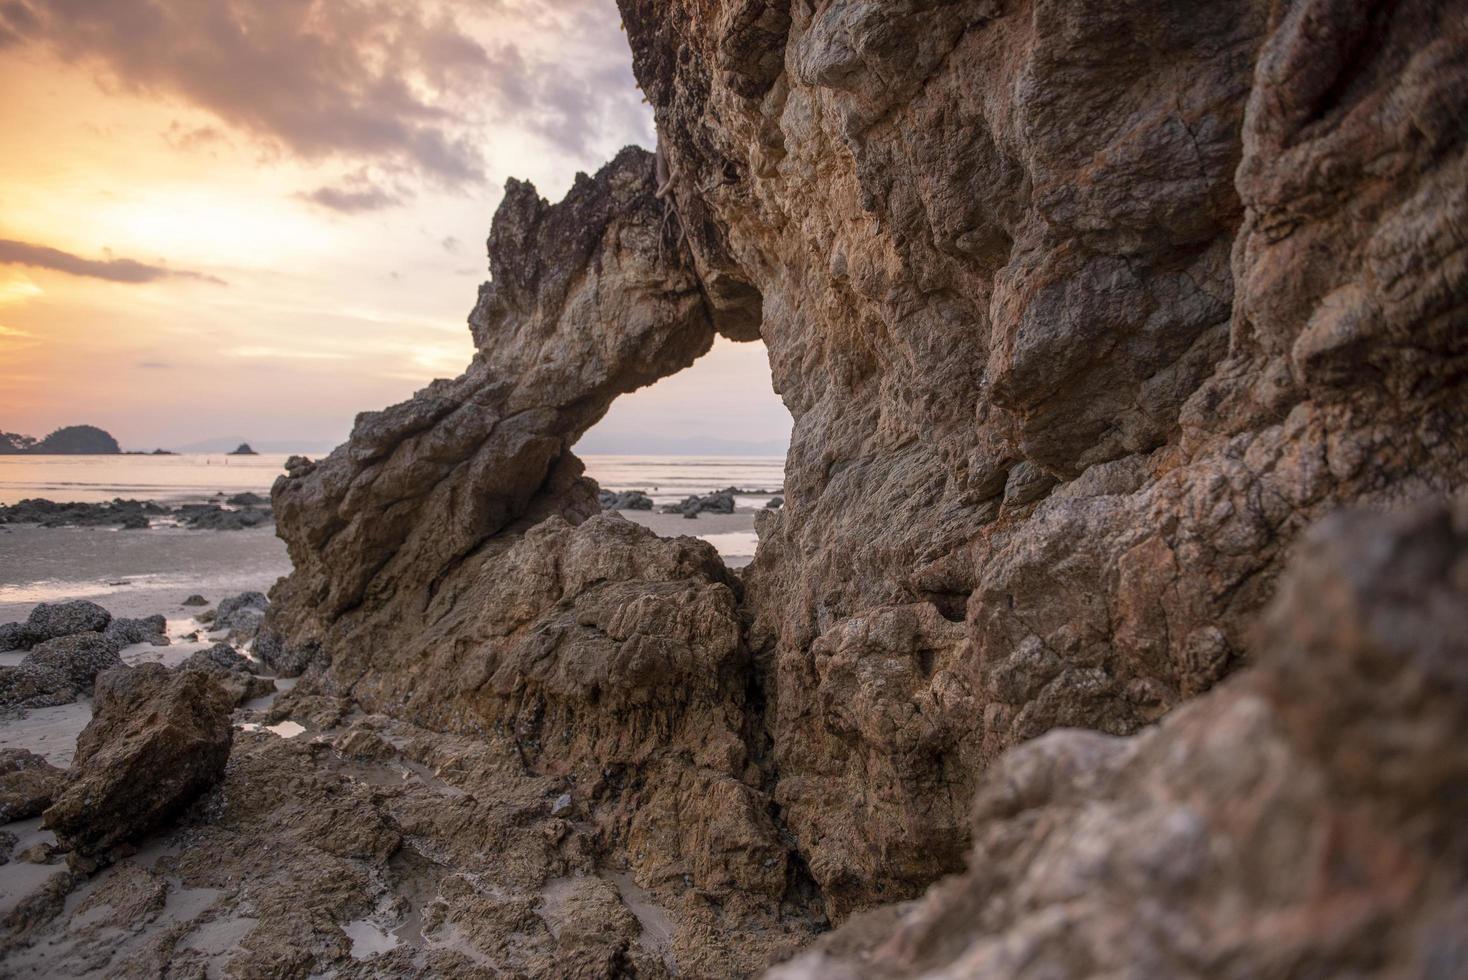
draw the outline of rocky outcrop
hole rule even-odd
[[[1149,792],[1214,792],[1259,763],[1197,746],[1214,721],[1233,734],[1243,681],[1183,709],[1255,658],[1249,635],[1303,529],[1348,503],[1388,508],[1461,490],[1468,472],[1463,224],[1465,75],[1461,2],[1083,3],[902,0],[898,3],[620,0],[638,77],[658,117],[658,155],[628,150],[554,206],[512,181],[490,234],[492,277],[470,319],[477,353],[466,374],[358,421],[350,442],[319,463],[293,457],[272,501],[297,571],[277,589],[257,652],[308,672],[299,695],[341,699],[442,731],[510,737],[529,772],[576,775],[568,804],[599,830],[597,848],[667,895],[692,887],[728,908],[725,929],[794,895],[818,900],[833,920],[921,892],[978,847],[1004,878],[980,877],[969,895],[993,941],[1019,956],[1046,922],[1070,922],[1042,890],[1080,878],[1082,835],[1037,839],[1073,877],[1047,882],[1004,846],[1025,847],[1029,811],[996,810],[971,831],[970,803],[999,767],[1039,767],[1032,795],[1047,826],[1085,819],[1081,796],[1164,841],[1173,828]],[[618,395],[680,369],[708,348],[714,334],[766,341],[775,382],[795,420],[782,507],[760,514],[757,558],[739,580],[691,544],[662,541],[604,514],[569,448]],[[1198,901],[1250,893],[1249,870],[1203,868]],[[1117,942],[1096,969],[1147,968],[1146,950]],[[1088,955],[1059,942],[1034,962],[1085,972]],[[1364,811],[1385,839],[1397,832],[1383,786]],[[1278,725],[1334,730],[1327,719],[1281,709]],[[1227,933],[1213,941],[1264,951],[1268,935]],[[1115,918],[1096,915],[1076,941],[1089,950]],[[1306,785],[1333,763],[1281,762]],[[1217,778],[1176,768],[1173,753],[1224,769]],[[1391,905],[1403,924],[1444,904]],[[1214,832],[1223,848],[1237,831],[1224,812]],[[1308,919],[1297,893],[1270,897]],[[1294,733],[1272,743],[1285,755],[1302,751]],[[1042,919],[1023,920],[1030,884]]]
[[[136,839],[162,826],[220,778],[230,751],[232,699],[204,672],[194,670],[170,671],[157,664],[108,671],[97,679],[92,720],[80,735],[66,784],[44,815],[44,824],[63,846],[89,857],[101,857],[118,844]]]
[[[1463,307],[1468,288],[1459,249],[1464,179],[1461,3],[1377,5],[1338,0],[1291,4],[965,2],[679,3],[621,0],[638,77],[655,109],[677,207],[702,279],[745,282],[760,295],[774,381],[795,419],[783,511],[763,518],[760,550],[745,576],[756,660],[764,666],[781,809],[834,913],[909,894],[962,862],[968,805],[982,771],[1006,748],[1062,725],[1128,734],[1204,691],[1245,661],[1245,637],[1300,529],[1347,501],[1387,504],[1464,485]]]
[[[1004,754],[983,777],[972,812],[973,845],[966,874],[940,884],[901,917],[859,917],[771,979],[814,980],[932,976],[983,978],[1079,977],[1126,973],[1173,977],[1318,975],[1429,976],[1449,963],[1459,964],[1465,848],[1460,800],[1468,774],[1468,505],[1453,513],[1438,507],[1390,519],[1358,514],[1327,520],[1302,546],[1253,646],[1257,666],[1129,739],[1074,729],[1052,732]]]

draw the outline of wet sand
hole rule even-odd
[[[145,531],[122,531],[105,528],[43,528],[31,525],[0,526],[0,623],[24,619],[36,603],[86,598],[107,608],[114,616],[139,617],[161,613],[171,620],[193,615],[180,603],[192,593],[202,594],[212,602],[245,591],[266,591],[292,568],[284,545],[270,528],[226,532],[157,528]]]
[[[620,511],[623,517],[647,527],[662,537],[695,536],[705,538],[717,548],[730,568],[741,568],[749,564],[752,559],[757,541],[754,526],[757,510],[741,509],[730,515],[704,513],[694,519],[685,518],[679,514],[667,514],[645,511]]]

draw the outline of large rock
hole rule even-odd
[[[1007,749],[1065,727],[1121,738],[1164,719],[1248,662],[1248,636],[1302,530],[1346,503],[1391,504],[1463,488],[1468,472],[1464,137],[1468,95],[1461,2],[1116,2],[619,0],[638,76],[658,119],[659,154],[628,150],[553,206],[512,181],[490,234],[492,274],[469,321],[478,353],[464,375],[358,421],[350,441],[321,462],[292,459],[272,498],[296,571],[272,593],[269,656],[311,662],[322,690],[464,735],[494,725],[520,730],[527,765],[580,774],[609,759],[593,809],[615,858],[666,882],[677,868],[739,907],[774,889],[730,855],[779,839],[787,893],[817,895],[833,919],[921,892],[970,853],[969,800]],[[697,642],[715,572],[606,523],[569,447],[618,395],[686,366],[715,333],[767,343],[775,385],[795,418],[783,508],[759,515],[760,549],[741,581],[726,583],[743,630],[737,653]],[[719,664],[688,705],[672,707],[606,665],[639,664],[650,638],[668,677]],[[635,796],[677,800],[676,843],[650,864],[626,815]],[[695,750],[686,719],[722,718]],[[616,540],[616,563],[584,545]]]
[[[672,200],[710,298],[757,295],[775,386],[794,417],[782,511],[762,516],[760,548],[745,577],[756,661],[762,664],[781,813],[836,916],[921,888],[962,864],[968,840],[966,804],[986,767],[1008,747],[1059,726],[1132,733],[1209,688],[1245,661],[1246,636],[1300,530],[1346,502],[1384,503],[1463,487],[1468,471],[1464,316],[1468,271],[1462,257],[1468,81],[1461,2],[1176,3],[1171,0],[817,2],[619,0],[639,80],[655,110]]]
[[[42,757],[24,749],[0,749],[0,825],[40,815],[50,804],[63,783],[64,772],[49,763]]]
[[[1129,739],[1076,730],[1055,731],[1003,755],[982,779],[972,813],[974,845],[965,875],[936,886],[910,911],[854,920],[800,960],[771,974],[772,980],[846,980],[942,976],[958,978],[1283,976],[1304,973],[1381,977],[1430,976],[1464,966],[1460,926],[1468,889],[1461,872],[1468,849],[1459,801],[1468,781],[1468,506],[1453,515],[1439,508],[1389,519],[1361,514],[1328,521],[1304,544],[1254,649],[1259,666]]]
[[[0,667],[0,708],[22,709],[58,706],[76,701],[80,693],[69,672],[54,665],[23,662],[19,665]]]
[[[163,825],[220,778],[230,751],[232,699],[206,673],[198,671],[170,671],[155,663],[136,667],[110,671],[97,678],[92,720],[78,738],[76,753],[65,786],[44,816],[44,823],[63,845],[85,855],[102,855],[117,844],[136,839]]]

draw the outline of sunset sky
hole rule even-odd
[[[344,438],[354,413],[402,400],[432,378],[458,374],[472,353],[464,319],[487,268],[483,243],[506,177],[527,177],[552,201],[564,194],[577,170],[593,171],[625,143],[653,144],[651,116],[633,82],[627,48],[613,0],[328,0],[0,0],[0,423],[0,429],[40,436],[63,424],[93,423],[112,431],[126,448],[178,447],[225,435],[317,451]],[[788,437],[789,418],[772,392],[762,346],[721,343],[693,370],[621,400],[582,447],[616,451],[687,451],[699,437],[778,444]]]

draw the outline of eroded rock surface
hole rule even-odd
[[[772,980],[853,980],[866,977],[1018,978],[1128,974],[1169,977],[1335,975],[1392,977],[1450,975],[1468,968],[1461,932],[1465,888],[1462,796],[1468,775],[1468,505],[1453,513],[1436,508],[1391,519],[1358,514],[1329,520],[1304,544],[1255,645],[1257,666],[1129,739],[1074,729],[1052,732],[1007,753],[986,772],[973,807],[973,849],[966,874],[940,884],[897,920],[859,917],[821,942],[825,947],[772,974]]]
[[[764,666],[781,810],[836,914],[914,891],[962,859],[968,804],[980,773],[1003,749],[1062,725],[1128,734],[1209,688],[1247,660],[1245,637],[1299,531],[1345,502],[1392,503],[1465,485],[1464,307],[1464,5],[1459,2],[1129,2],[673,3],[621,0],[639,80],[654,106],[679,212],[704,281],[742,281],[760,294],[774,381],[795,419],[783,511],[762,518],[760,550],[745,577],[756,661]]]
[[[960,0],[620,2],[639,79],[658,117],[658,155],[629,149],[554,206],[512,181],[489,236],[492,274],[469,321],[478,353],[464,375],[358,421],[350,442],[320,462],[292,458],[272,503],[297,571],[278,588],[254,650],[268,665],[305,676],[286,706],[333,726],[357,706],[460,738],[499,740],[533,778],[559,778],[554,817],[595,827],[592,850],[665,902],[706,895],[723,936],[756,936],[772,922],[801,935],[869,908],[918,895],[978,847],[1004,874],[944,887],[974,891],[891,971],[972,971],[967,910],[985,915],[982,969],[1018,971],[1025,955],[1061,975],[1241,961],[1289,943],[1265,932],[1204,936],[1196,945],[1145,945],[1147,916],[1125,905],[1152,884],[1143,842],[1239,839],[1231,810],[1177,826],[1149,792],[1207,795],[1274,765],[1301,785],[1249,790],[1279,811],[1281,841],[1317,845],[1290,806],[1337,806],[1332,762],[1306,756],[1297,725],[1330,733],[1331,719],[1271,702],[1266,669],[1207,694],[1256,656],[1250,633],[1303,529],[1348,503],[1389,509],[1462,490],[1468,471],[1464,118],[1468,78],[1463,2],[1235,1],[1207,4]],[[736,579],[706,546],[665,540],[605,514],[569,448],[618,395],[680,369],[708,349],[714,334],[766,342],[777,388],[796,420],[781,507],[760,515],[756,561]],[[1220,868],[1206,861],[1168,895],[1191,909],[1253,895],[1252,867]],[[1286,889],[1260,905],[1308,919],[1291,939],[1307,966],[1351,964],[1359,946],[1328,951],[1306,896]],[[1027,846],[1030,813],[1059,828],[1085,819],[1084,798],[1119,822],[1111,834],[1036,838],[1044,866],[1003,851]],[[973,796],[1011,770],[1034,784],[1035,808],[968,819]],[[1091,888],[1077,851],[1089,839],[1116,845],[1123,893]],[[1385,786],[1365,794],[1363,826],[1410,857]],[[1450,906],[1387,896],[1382,914],[1396,937]],[[1044,939],[1107,897],[1071,947]],[[518,932],[514,916],[482,928],[506,941]],[[1218,766],[1218,776],[1176,768],[1179,757]],[[1081,892],[1074,910],[1059,907],[1067,881]]]
[[[220,778],[230,751],[232,699],[204,672],[192,670],[170,671],[155,663],[107,671],[97,678],[92,720],[81,733],[65,785],[43,819],[64,846],[85,855],[101,855],[120,843],[131,841],[161,826]]]

